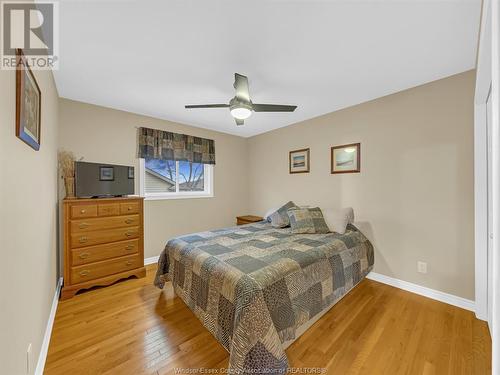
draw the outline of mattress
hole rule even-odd
[[[372,243],[351,223],[344,234],[333,233],[323,234],[292,234],[290,228],[278,229],[264,221],[241,226],[192,234],[175,238],[168,242],[160,257],[155,282],[156,287],[163,288],[166,281],[171,281],[175,292],[230,354],[229,363],[232,372],[238,374],[285,373],[289,365],[284,349],[366,276],[374,265],[374,255]]]

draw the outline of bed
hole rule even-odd
[[[345,233],[311,234],[292,234],[290,228],[279,229],[272,227],[270,223],[263,221],[258,223],[192,234],[169,240],[159,259],[155,285],[162,289],[166,281],[171,281],[175,292],[230,354],[229,366],[235,374],[285,373],[288,367],[285,349],[369,273],[374,263],[373,246],[354,225],[349,224]]]

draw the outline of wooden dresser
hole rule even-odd
[[[60,298],[65,299],[73,297],[77,291],[95,286],[109,285],[120,279],[132,276],[145,277],[144,259],[143,220],[143,198],[132,198],[73,199],[64,199],[63,204],[64,246],[64,284]]]

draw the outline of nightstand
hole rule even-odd
[[[236,219],[237,225],[251,224],[252,223],[258,222],[264,220],[263,217],[251,215],[247,215],[243,216],[238,216]]]

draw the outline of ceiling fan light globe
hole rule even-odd
[[[250,109],[243,107],[235,107],[230,110],[232,116],[235,118],[242,120],[246,119],[250,116],[252,112]]]

